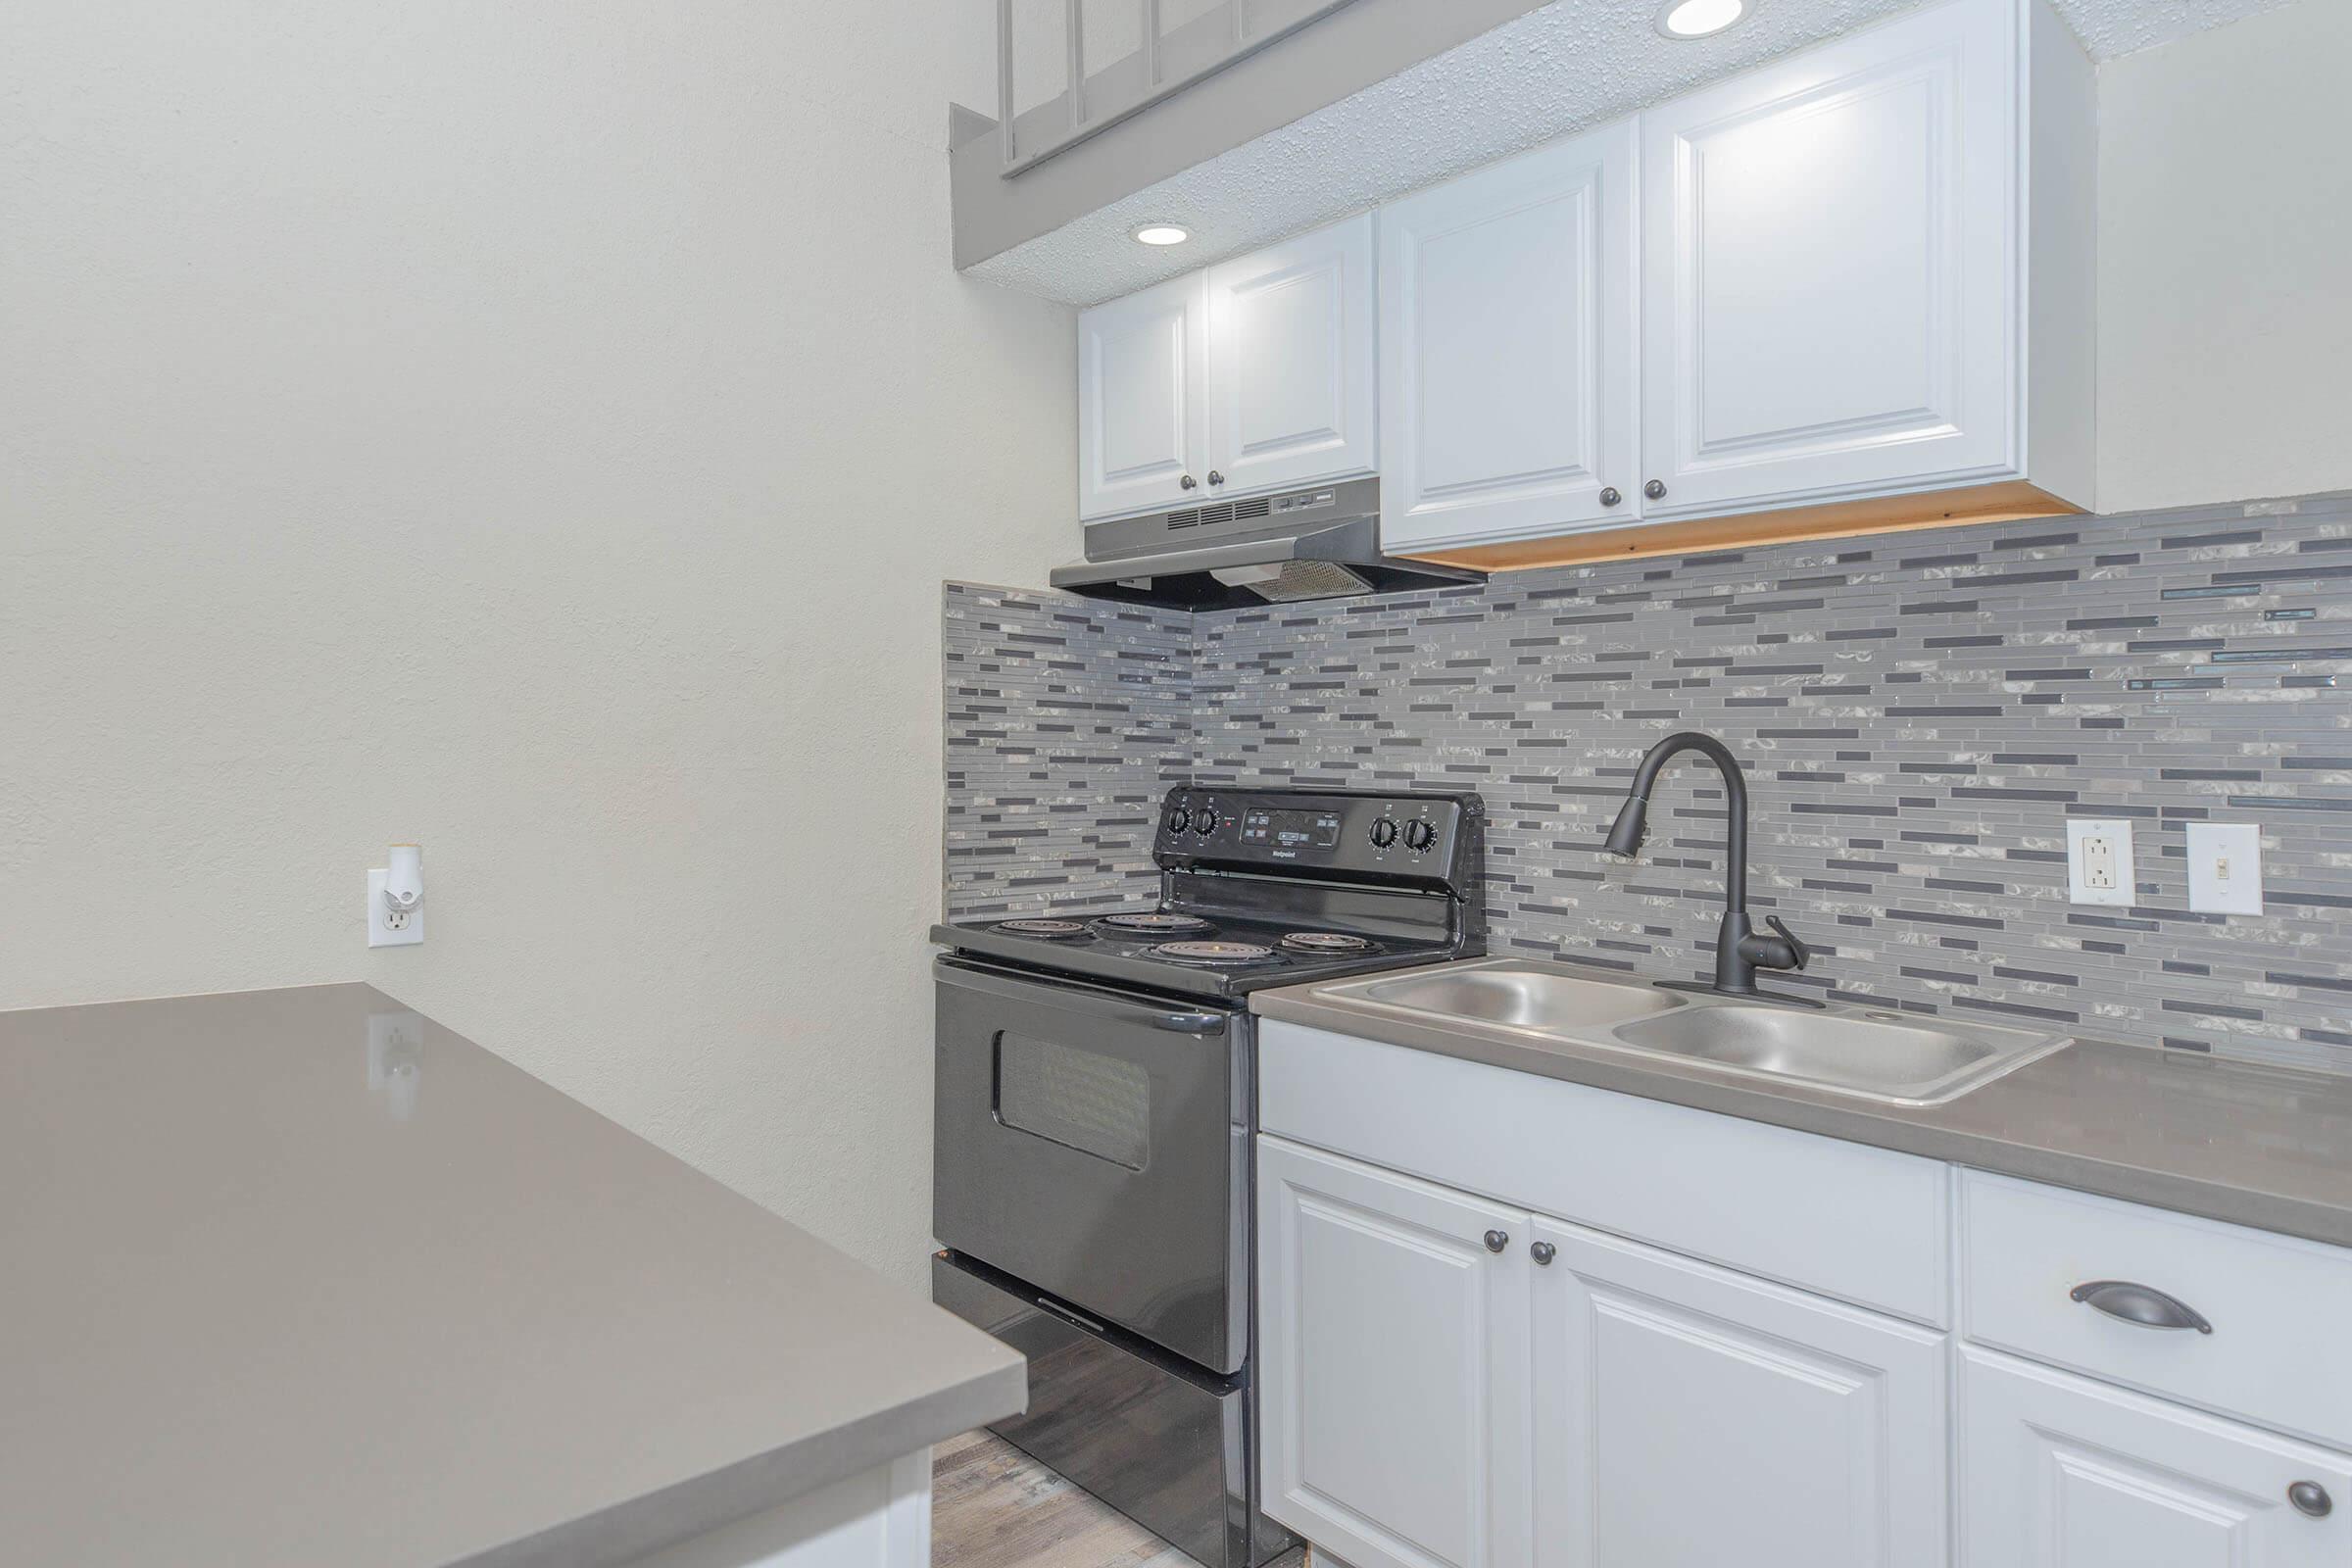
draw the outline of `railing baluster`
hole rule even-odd
[[[1013,34],[1012,0],[998,0],[998,63],[1000,121],[1003,160],[1009,166],[1017,154],[1014,136],[1014,64],[1015,42]]]
[[[1084,78],[1085,65],[1082,0],[1066,0],[1067,82],[1070,129],[1074,133],[1083,127],[1085,122]]]

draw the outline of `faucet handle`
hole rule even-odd
[[[1801,971],[1809,965],[1810,950],[1804,942],[1793,934],[1779,916],[1768,914],[1765,918],[1767,923],[1788,944],[1793,958],[1792,968]]]

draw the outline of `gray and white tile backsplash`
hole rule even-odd
[[[1034,909],[1050,902],[1108,907],[1150,900],[1156,888],[1150,853],[1160,796],[1191,774],[1191,617],[1082,600],[1060,594],[949,583],[945,592],[947,907],[955,915]]]
[[[2015,523],[1508,574],[1465,590],[1190,616],[957,584],[947,591],[950,912],[1148,898],[1151,806],[1171,782],[1475,788],[1489,801],[1491,948],[1607,964],[1653,976],[1705,973],[1720,899],[1721,792],[1703,763],[1678,763],[1656,793],[1649,852],[1631,866],[1595,851],[1641,753],[1679,727],[1719,733],[1749,764],[1753,911],[1779,913],[1816,948],[1813,969],[1790,985],[1995,1022],[2050,1022],[2112,1038],[2352,1071],[2352,495],[2285,503]],[[2184,824],[2209,818],[2262,823],[2269,911],[2261,917],[2197,915],[2186,908]],[[2139,900],[2131,908],[2072,906],[2065,898],[2065,819],[2072,813],[2133,821]]]

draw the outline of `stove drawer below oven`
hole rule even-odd
[[[989,969],[944,957],[936,963],[934,1229],[939,1241],[1218,1373],[1238,1371],[1247,1351],[1248,1018],[1240,1012]]]

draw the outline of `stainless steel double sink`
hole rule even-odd
[[[1315,989],[1322,1002],[1479,1032],[1495,1032],[1633,1054],[1900,1105],[1921,1106],[1946,1102],[2072,1042],[2069,1036],[1936,1019],[1836,1004],[1820,1008],[1664,990],[1643,984],[1598,979],[1566,965],[1520,959],[1490,959],[1409,974],[1329,984]]]

